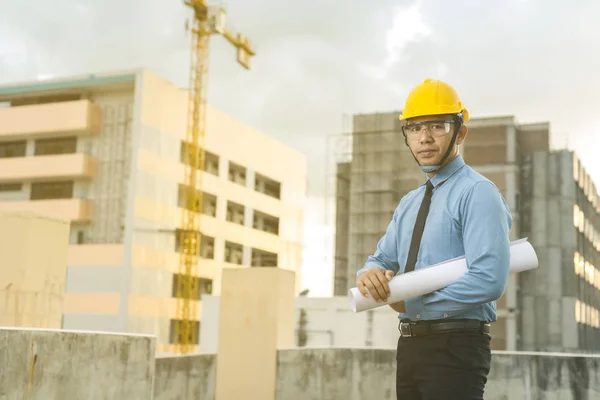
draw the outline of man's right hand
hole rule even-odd
[[[360,292],[366,297],[368,297],[370,293],[377,302],[384,302],[391,295],[388,283],[394,276],[394,272],[390,270],[386,270],[381,268],[371,268],[360,274],[357,278],[356,285]]]

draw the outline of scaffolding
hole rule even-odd
[[[327,203],[327,217],[335,219],[326,221],[328,225],[334,227],[333,243],[328,245],[333,249],[334,277],[334,295],[345,295],[350,287],[354,286],[356,272],[365,262],[368,256],[373,253],[379,240],[385,232],[395,209],[403,195],[418,186],[422,176],[404,142],[397,117],[398,113],[378,113],[352,116],[352,134],[338,135],[328,142]]]
[[[328,135],[326,139],[325,186],[324,210],[325,240],[324,247],[326,255],[325,259],[326,265],[334,267],[334,295],[339,295],[339,287],[346,288],[347,253],[345,243],[340,249],[340,235],[344,235],[347,229],[349,198],[344,187],[349,186],[349,177],[345,178],[352,159],[352,147],[351,116],[344,114],[342,118],[342,133]]]

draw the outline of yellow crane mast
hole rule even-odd
[[[201,174],[198,169],[204,169],[205,157],[204,144],[208,75],[208,61],[210,37],[215,34],[219,34],[226,38],[237,50],[237,60],[245,69],[250,69],[250,58],[255,54],[251,44],[244,35],[231,32],[226,27],[226,13],[223,8],[208,5],[205,0],[186,0],[185,4],[193,10],[193,22],[191,28],[192,37],[191,44],[191,63],[187,129],[184,150],[185,169],[184,180],[186,201],[182,210],[181,228],[177,234],[180,248],[179,278],[177,288],[177,313],[178,321],[175,325],[176,352],[189,354],[197,340],[196,333],[198,291],[197,268],[199,260],[201,239],[200,228],[200,215],[203,205]]]

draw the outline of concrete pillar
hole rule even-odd
[[[255,186],[256,173],[252,170],[248,169],[246,171],[246,187],[250,188],[250,189],[254,190]]]
[[[242,260],[242,264],[245,266],[251,266],[252,262],[252,248],[249,246],[245,246],[243,247]]]
[[[216,378],[216,393],[215,400],[243,399],[248,400],[275,400],[276,370],[277,349],[294,347],[294,321],[295,309],[294,272],[278,268],[227,268],[223,270],[219,317],[219,331]]]
[[[508,309],[508,314],[506,320],[506,350],[513,351],[517,350],[517,317],[515,312],[517,308],[517,300],[518,280],[515,273],[509,274],[507,287],[505,295],[506,297],[506,305]],[[520,210],[517,209],[517,188],[516,181],[519,170],[516,168],[506,168],[505,177],[505,193],[507,203],[514,217],[514,225],[516,225],[511,232],[511,240],[519,239],[519,214]],[[506,130],[506,164],[510,166],[515,166],[517,161],[516,158],[517,151],[516,128],[513,123],[507,125]]]
[[[61,328],[63,312],[63,308],[70,226],[68,221],[57,220],[25,212],[0,212],[0,252],[2,259],[0,266],[0,325],[7,326],[49,328]]]

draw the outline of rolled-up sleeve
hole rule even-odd
[[[505,289],[509,274],[510,252],[510,243],[509,234],[512,224],[512,217],[509,209],[501,194],[495,185],[488,181],[483,181],[476,183],[464,193],[459,206],[460,219],[462,223],[462,232],[467,268],[467,273],[448,286],[423,297],[423,303],[429,311],[454,314],[475,306],[494,301],[501,297]]]
[[[392,219],[388,225],[385,233],[379,241],[373,254],[368,257],[364,266],[364,267],[357,271],[357,277],[362,273],[371,268],[380,268],[394,271],[395,275],[399,271],[398,256],[398,234],[399,230],[398,223],[398,216],[400,205],[399,205],[394,212]]]

